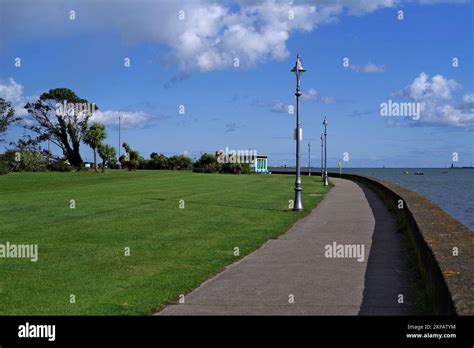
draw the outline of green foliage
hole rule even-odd
[[[72,90],[65,88],[56,88],[42,94],[36,102],[26,104],[25,108],[32,118],[35,123],[28,128],[37,135],[33,142],[38,144],[49,139],[53,143],[60,147],[64,156],[69,162],[73,166],[79,169],[83,167],[83,161],[80,152],[80,144],[84,135],[88,129],[88,121],[92,115],[92,110],[80,110],[77,108],[66,108],[65,112],[60,112],[58,106],[65,105],[92,105],[85,99],[79,98]],[[98,109],[96,105],[94,109]]]
[[[106,132],[105,125],[100,123],[93,123],[87,130],[84,135],[83,139],[85,143],[89,145],[93,150],[94,154],[94,169],[97,173],[97,149],[101,146],[102,142],[107,136]]]
[[[12,107],[10,102],[2,98],[0,98],[0,135],[6,131],[9,125],[18,120],[20,118],[16,118],[14,114],[15,114],[14,110]],[[0,138],[0,142],[4,140],[5,139]]]
[[[147,161],[146,169],[159,169],[161,170],[164,169],[168,169],[168,159],[165,155],[156,153],[157,152],[153,152],[150,156],[150,160]]]
[[[247,163],[219,163],[218,160],[219,155],[217,153],[213,155],[206,153],[204,153],[199,160],[196,161],[193,165],[193,172],[208,173],[218,173],[241,174],[251,174],[251,166]]]
[[[102,160],[102,172],[105,172],[105,167],[108,166],[111,168],[115,167],[116,159],[115,160],[116,154],[116,150],[113,146],[106,144],[99,146],[99,154]]]
[[[188,157],[181,155],[176,155],[168,158],[168,169],[175,170],[190,170],[192,167],[192,159]]]
[[[249,164],[247,163],[225,163],[221,164],[219,169],[219,173],[240,174],[250,174],[251,172],[251,168]]]
[[[122,166],[123,167],[127,167],[129,171],[135,170],[141,168],[146,168],[146,160],[140,155],[138,151],[132,149],[127,143],[123,143],[123,145],[122,145],[126,152],[126,154],[122,155],[119,160]],[[127,155],[128,153],[128,157],[127,159]]]
[[[7,162],[3,160],[0,160],[0,175],[4,175],[8,173],[9,173],[9,167]]]
[[[150,159],[146,163],[145,169],[158,169],[162,170],[166,169],[173,170],[192,170],[192,159],[188,157],[181,155],[175,155],[168,158],[165,155],[154,152],[150,155]]]
[[[74,168],[64,161],[62,160],[58,160],[53,162],[49,165],[50,170],[60,172],[71,172]]]
[[[43,156],[41,153],[23,152],[21,154],[21,167],[20,167],[22,171],[45,171],[48,169],[48,165],[47,161]]]
[[[205,153],[201,155],[200,159],[193,163],[193,167],[192,168],[193,172],[206,173],[215,173],[219,172],[220,165],[217,161],[217,156],[211,154]]]
[[[84,135],[84,142],[88,145],[93,149],[98,149],[100,146],[102,142],[106,137],[107,136],[106,132],[105,125],[101,123],[93,123],[87,130],[85,134]]]
[[[8,167],[12,171],[33,171],[31,172],[46,171],[48,168],[48,164],[42,153],[36,152],[25,151],[8,150],[4,154],[0,156],[0,160],[5,161]]]

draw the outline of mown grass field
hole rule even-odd
[[[38,244],[38,262],[32,262],[28,259],[0,258],[0,315],[148,315],[166,303],[177,300],[179,294],[186,293],[224,267],[256,249],[266,241],[281,234],[319,202],[327,190],[322,185],[320,177],[303,177],[303,203],[306,211],[295,213],[288,208],[288,201],[293,198],[294,176],[272,175],[240,175],[198,174],[187,172],[153,171],[117,171],[104,174],[84,173],[11,173],[0,177],[0,244]],[[240,257],[234,256],[234,247],[240,248]],[[70,209],[70,200],[75,200],[76,209]],[[70,304],[70,294],[75,296],[76,303]],[[125,256],[125,247],[130,247],[130,256]],[[184,209],[180,209],[180,200],[184,200]]]

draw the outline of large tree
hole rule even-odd
[[[10,102],[2,98],[0,98],[0,142],[5,140],[1,138],[2,133],[6,132],[7,129],[10,124],[18,120],[20,118],[16,118],[15,115],[14,109],[12,107]]]
[[[42,94],[36,102],[26,104],[25,108],[32,118],[34,123],[29,128],[38,135],[34,140],[37,144],[48,140],[60,147],[65,157],[71,165],[78,168],[82,168],[83,162],[80,152],[80,144],[84,135],[88,129],[88,122],[93,113],[98,107],[79,97],[72,90],[65,88],[56,88]]]
[[[93,123],[85,133],[84,136],[84,142],[90,146],[93,150],[94,158],[94,168],[97,173],[97,151],[102,144],[102,142],[107,136],[106,132],[105,125],[98,123]]]
[[[116,150],[113,146],[106,144],[99,146],[99,154],[102,159],[102,171],[104,174],[105,170],[105,166],[107,165],[112,166],[115,162]]]

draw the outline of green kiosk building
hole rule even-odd
[[[255,159],[253,161],[252,166],[256,174],[257,173],[269,174],[268,167],[268,156],[264,155],[257,155]]]

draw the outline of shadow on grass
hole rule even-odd
[[[221,203],[216,203],[200,201],[188,200],[186,200],[186,204],[192,203],[193,204],[212,206],[222,207],[229,208],[248,209],[253,210],[261,210],[272,211],[285,212],[289,212],[292,210],[290,209],[282,209],[258,207],[252,207],[243,203],[242,205],[238,205]],[[175,202],[176,200],[167,199],[161,198],[147,198],[148,200],[163,201],[171,201]]]

